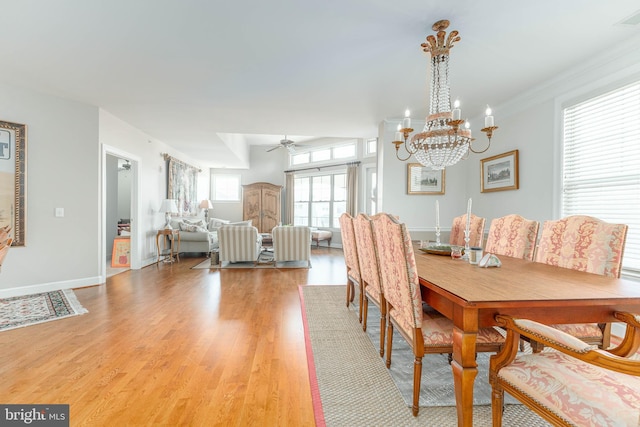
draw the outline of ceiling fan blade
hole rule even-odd
[[[271,148],[267,150],[266,151],[266,152],[270,152],[275,150],[281,147],[280,145],[278,146],[276,146]]]

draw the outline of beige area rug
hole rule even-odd
[[[358,321],[357,308],[352,305],[349,309],[345,306],[346,286],[300,286],[300,294],[305,330],[311,384],[317,426],[431,426],[444,427],[458,425],[455,406],[438,406],[422,407],[417,417],[413,417],[408,407],[378,351]],[[546,422],[522,405],[506,405],[503,426],[549,426]],[[474,426],[491,426],[491,405],[479,405],[474,407]],[[432,369],[423,365],[423,383]],[[392,365],[399,361],[395,349]]]
[[[191,269],[231,269],[272,268],[287,269],[306,268],[310,268],[310,263],[306,261],[287,261],[274,263],[273,252],[268,250],[266,250],[261,253],[257,264],[252,262],[239,262],[233,263],[229,262],[225,262],[215,265],[211,265],[210,259],[203,261]]]

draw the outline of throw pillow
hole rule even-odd
[[[179,225],[180,231],[193,232],[207,232],[209,231],[205,228],[198,225],[188,224],[182,221]]]
[[[203,219],[191,220],[187,219],[183,219],[183,222],[190,225],[196,225],[201,227],[205,229],[206,225]]]
[[[224,225],[229,223],[231,221],[216,218],[213,218],[209,219],[209,229],[213,231]]]
[[[225,224],[227,225],[230,226],[252,226],[252,220],[246,220],[248,221],[244,221],[232,223]]]

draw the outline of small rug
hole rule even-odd
[[[23,296],[0,299],[0,331],[8,330],[17,328],[84,314],[88,312],[80,303],[72,290],[68,289]]]
[[[192,268],[193,269],[241,269],[264,268],[292,269],[301,268],[310,268],[310,264],[306,261],[285,261],[275,264],[272,250],[263,250],[260,255],[257,264],[250,262],[237,262],[235,263],[225,262],[215,265],[211,265],[210,259],[206,259]]]

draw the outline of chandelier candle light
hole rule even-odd
[[[431,59],[430,92],[431,96],[428,116],[423,131],[414,135],[409,140],[409,136],[413,130],[411,124],[410,110],[405,110],[405,117],[399,125],[394,137],[397,158],[402,161],[408,160],[412,155],[424,166],[437,170],[441,170],[458,162],[468,157],[470,151],[477,153],[485,152],[490,146],[493,131],[497,129],[490,108],[486,109],[485,127],[480,130],[488,136],[489,144],[482,150],[476,151],[470,146],[473,140],[468,121],[462,119],[459,99],[455,101],[452,110],[450,99],[449,70],[449,53],[454,44],[459,41],[458,31],[451,31],[447,37],[446,30],[449,25],[449,20],[441,20],[433,24],[432,29],[437,32],[435,36],[430,34],[426,39],[427,43],[420,44],[424,52],[430,53]],[[402,144],[409,155],[405,158],[400,158],[399,149]]]

